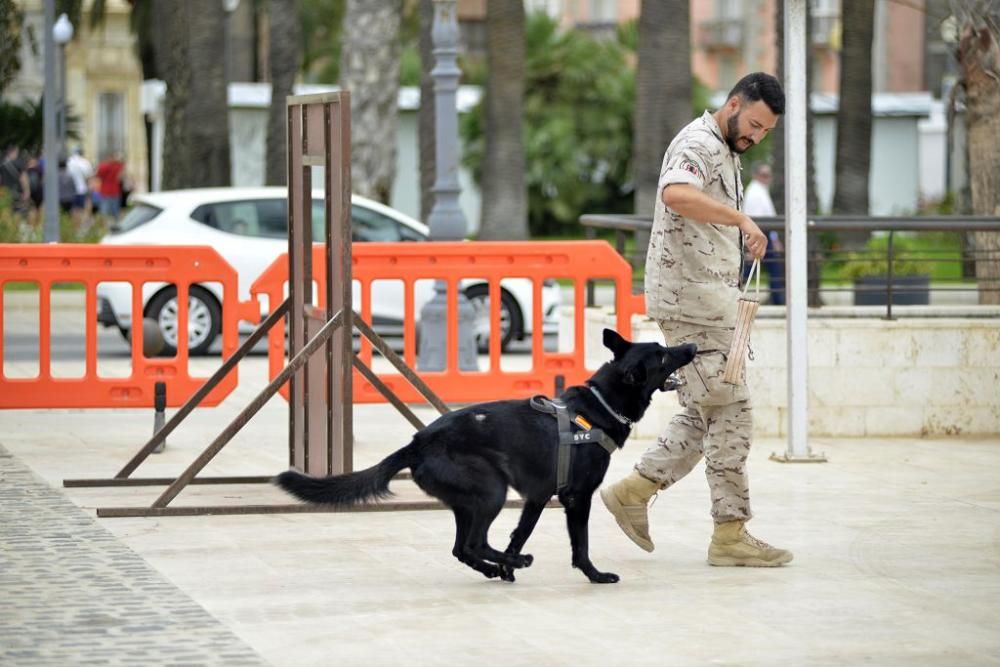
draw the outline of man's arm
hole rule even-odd
[[[739,211],[717,201],[694,186],[683,183],[674,183],[664,187],[662,194],[663,203],[672,210],[685,217],[706,224],[718,224],[738,227],[743,234],[747,249],[754,258],[763,258],[767,247],[767,237],[750,217]]]

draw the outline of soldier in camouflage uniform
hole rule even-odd
[[[784,111],[784,93],[776,77],[756,72],[739,80],[722,108],[692,121],[671,141],[663,161],[646,263],[645,292],[648,315],[658,323],[668,344],[696,343],[699,356],[681,371],[684,382],[678,393],[683,410],[673,418],[654,446],[646,452],[629,476],[601,491],[602,499],[625,533],[643,550],[654,550],[648,531],[647,504],[653,495],[684,477],[704,456],[715,527],[707,558],[711,565],[780,566],[792,560],[792,553],[771,546],[751,536],[743,525],[751,518],[746,463],[752,437],[752,410],[748,386],[721,382],[734,331],[744,244],[753,258],[764,256],[768,240],[751,218],[741,212],[742,196],[739,155],[764,138]]]

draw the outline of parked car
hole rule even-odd
[[[248,300],[251,283],[287,248],[287,190],[282,187],[177,190],[133,195],[130,210],[101,242],[116,245],[211,245],[237,271],[240,300]],[[352,198],[352,241],[421,242],[428,240],[428,227],[404,214],[379,203],[354,194]],[[191,355],[206,354],[221,331],[221,289],[218,284],[192,285],[189,294],[188,344]],[[501,281],[501,345],[504,350],[514,339],[522,339],[533,331],[530,281],[521,277]],[[145,283],[142,298],[145,318],[155,319],[164,337],[166,354],[174,354],[177,341],[177,310],[176,287],[163,283]],[[401,335],[404,310],[403,286],[399,280],[375,281],[371,289],[373,327],[382,335]],[[130,286],[126,283],[107,282],[98,285],[98,321],[106,327],[117,327],[128,340],[132,326]],[[488,350],[488,289],[485,281],[470,279],[461,283],[476,312],[476,340],[480,351]],[[542,291],[543,333],[557,333],[560,290],[555,281],[546,281]],[[325,224],[323,193],[314,191],[312,217],[316,236],[320,237]],[[414,294],[418,320],[421,307],[433,297],[433,281],[423,280],[415,283]],[[355,282],[355,310],[360,310],[360,286]],[[253,329],[251,324],[243,322],[240,330],[245,333]]]

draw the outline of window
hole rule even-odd
[[[422,235],[397,221],[370,209],[354,205],[352,209],[352,241],[377,241],[390,242],[423,240]]]
[[[589,0],[589,23],[616,23],[618,18],[617,14],[618,12],[616,0]]]
[[[97,99],[98,107],[97,113],[98,133],[97,139],[99,160],[112,153],[124,153],[125,147],[125,129],[124,96],[121,92],[100,92]]]
[[[287,236],[287,231],[283,200],[266,199],[262,200],[246,200],[205,204],[197,208],[192,214],[193,219],[217,230],[241,236],[282,238]]]
[[[131,230],[155,218],[162,210],[147,204],[140,203],[131,208],[121,220],[111,228],[112,233],[118,233]]]
[[[286,239],[288,234],[288,213],[285,199],[260,199],[213,203],[201,205],[190,215],[194,220],[220,231],[245,236]],[[389,242],[426,240],[422,234],[392,218],[367,208],[354,205],[352,209],[352,235],[354,241],[378,241]],[[325,202],[319,198],[312,201],[312,225],[314,242],[322,242],[325,234]]]

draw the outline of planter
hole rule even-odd
[[[893,276],[893,305],[929,305],[929,286],[930,278],[926,275]],[[855,278],[854,305],[887,305],[887,276],[868,276]]]

